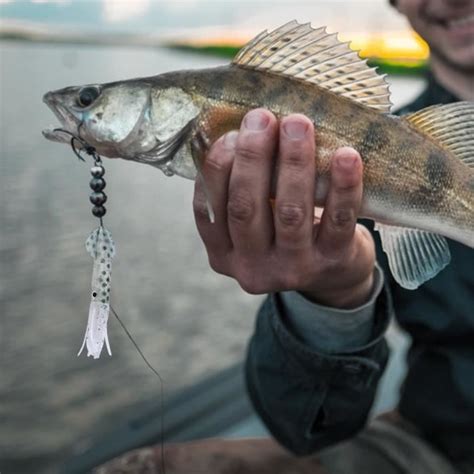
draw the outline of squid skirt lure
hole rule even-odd
[[[115,255],[115,246],[110,231],[104,227],[102,219],[106,212],[104,204],[107,200],[107,196],[103,191],[106,185],[103,177],[105,173],[100,156],[96,153],[94,148],[89,146],[78,137],[73,136],[71,143],[72,149],[81,160],[85,161],[75,146],[75,141],[79,142],[82,150],[93,157],[94,165],[91,169],[92,180],[90,182],[90,187],[93,191],[89,198],[93,205],[92,214],[99,219],[101,224],[88,237],[85,244],[87,252],[91,255],[94,261],[91,288],[91,299],[86,330],[83,342],[77,356],[87,347],[87,356],[91,356],[95,359],[99,358],[105,343],[108,354],[112,356],[107,331],[107,326],[110,310],[111,270],[112,259]]]
[[[110,309],[111,269],[111,261],[115,254],[115,246],[110,231],[101,225],[90,234],[86,242],[86,249],[94,260],[91,289],[91,300],[86,331],[82,345],[79,351],[78,357],[86,346],[87,350],[87,355],[91,356],[95,359],[99,358],[105,342],[108,354],[112,355],[108,338],[107,329],[107,325]]]
[[[92,214],[99,219],[100,223],[98,228],[93,231],[86,240],[86,249],[94,260],[91,289],[91,300],[85,336],[81,347],[79,351],[78,356],[87,348],[87,355],[98,359],[105,344],[108,353],[112,356],[107,331],[107,325],[110,311],[112,312],[126,334],[144,361],[163,384],[160,375],[148,361],[136,343],[132,336],[110,304],[111,274],[111,264],[116,252],[114,242],[110,231],[103,226],[103,216],[107,213],[104,205],[107,200],[107,195],[102,191],[105,189],[106,183],[103,177],[105,173],[101,158],[97,153],[94,147],[90,145],[81,138],[64,129],[58,128],[52,131],[65,133],[71,137],[70,142],[74,154],[82,161],[86,161],[82,155],[84,153],[92,157],[94,161],[91,171],[92,178],[90,182],[90,187],[93,191],[90,196],[90,201],[93,205]]]

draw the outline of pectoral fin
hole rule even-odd
[[[396,281],[403,287],[409,289],[415,289],[428,280],[434,277],[450,263],[450,253],[446,239],[438,235],[414,229],[386,225],[376,223],[375,228],[380,234],[383,249],[387,255],[390,269]]]
[[[208,215],[211,223],[215,223],[215,214],[212,205],[210,192],[201,169],[204,157],[209,150],[211,143],[205,132],[197,129],[191,141],[191,153],[197,172],[197,177],[200,181],[205,195]]]

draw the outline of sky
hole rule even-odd
[[[28,24],[35,23],[66,27],[72,27],[96,31],[123,31],[139,33],[156,33],[183,28],[203,28],[229,26],[258,31],[264,28],[272,28],[293,19],[303,22],[310,22],[315,26],[327,26],[334,31],[367,32],[382,30],[398,31],[407,29],[405,21],[388,5],[388,0],[139,0],[0,0],[0,19],[3,24],[14,22]]]

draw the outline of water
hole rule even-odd
[[[99,361],[75,356],[82,342],[88,310],[92,260],[85,250],[84,241],[97,222],[90,214],[89,191],[89,164],[80,163],[67,147],[45,141],[39,132],[56,121],[41,100],[43,92],[67,85],[110,81],[135,76],[153,75],[167,70],[218,65],[221,60],[172,51],[43,45],[3,42],[0,46],[1,77],[0,244],[1,371],[0,386],[0,467],[3,472],[53,472],[60,463],[98,432],[106,431],[144,400],[157,399],[160,387],[115,321],[111,319],[108,325],[113,357],[103,356]],[[108,197],[106,223],[114,235],[117,247],[112,276],[112,303],[144,352],[165,379],[165,390],[169,394],[243,358],[261,297],[246,296],[232,280],[215,274],[209,269],[205,252],[196,232],[191,209],[193,183],[179,178],[167,178],[159,171],[143,165],[118,160],[105,162]],[[394,82],[395,102],[405,102],[419,91],[420,81],[402,79]]]

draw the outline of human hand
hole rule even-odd
[[[257,294],[288,290],[300,291],[313,301],[329,306],[344,308],[356,307],[366,301],[372,289],[375,258],[374,244],[370,233],[356,222],[362,199],[362,162],[358,153],[351,148],[340,148],[331,159],[331,179],[327,198],[321,219],[314,219],[315,165],[315,138],[313,123],[303,115],[296,114],[283,118],[279,124],[274,115],[263,109],[256,109],[246,115],[239,131],[229,132],[214,143],[203,165],[202,173],[210,194],[215,215],[215,223],[209,222],[202,183],[197,179],[193,204],[197,227],[208,254],[210,265],[215,271],[236,279],[246,292]],[[274,210],[271,204],[272,178],[276,183]]]

